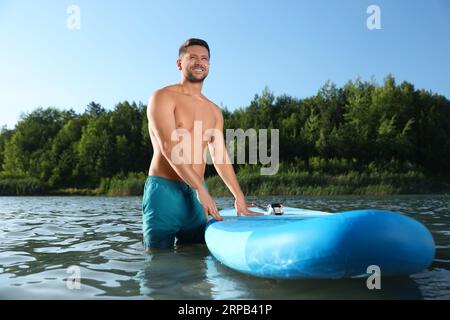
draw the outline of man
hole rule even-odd
[[[223,134],[223,118],[220,108],[205,97],[202,93],[203,82],[209,73],[210,49],[206,42],[199,39],[189,39],[179,48],[178,68],[181,72],[181,82],[158,90],[151,96],[147,110],[150,136],[154,152],[144,190],[143,203],[143,225],[144,245],[147,250],[155,248],[165,248],[173,246],[176,238],[178,243],[204,243],[204,231],[209,214],[218,221],[223,220],[213,199],[209,194],[203,179],[205,171],[206,161],[203,150],[208,146],[216,170],[235,198],[235,205],[238,215],[259,215],[247,209],[244,197],[227,154]]]

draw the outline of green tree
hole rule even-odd
[[[51,174],[52,167],[49,160],[52,141],[65,122],[74,115],[73,111],[63,111],[53,108],[40,108],[27,115],[23,116],[16,126],[14,133],[11,138],[5,145],[3,169],[7,174],[22,176],[28,176],[35,177],[43,181],[47,182]]]
[[[53,188],[60,187],[71,187],[78,186],[80,182],[75,170],[79,161],[79,157],[77,151],[77,146],[81,138],[83,128],[88,124],[86,118],[76,117],[77,118],[70,119],[61,129],[53,140],[51,148],[50,159],[53,170],[49,180],[49,186]]]
[[[94,187],[98,185],[102,177],[113,177],[115,165],[113,156],[114,154],[114,142],[111,134],[109,131],[109,115],[105,113],[96,118],[90,120],[87,126],[83,128],[81,138],[76,147],[78,162],[75,168],[75,174],[84,187]]]

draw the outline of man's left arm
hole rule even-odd
[[[238,215],[260,215],[262,214],[248,210],[245,201],[245,197],[241,189],[232,165],[228,155],[223,133],[223,126],[224,124],[222,112],[218,107],[215,107],[216,119],[216,126],[210,142],[208,144],[210,154],[215,168],[217,172],[235,198],[235,207]]]

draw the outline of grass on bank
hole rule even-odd
[[[44,194],[48,191],[45,186],[39,179],[30,177],[0,176],[0,196],[34,195],[39,195]]]
[[[266,195],[302,195],[315,196],[338,195],[381,195],[404,194],[437,194],[450,193],[450,186],[445,177],[429,177],[416,168],[394,162],[380,165],[372,163],[365,167],[358,170],[354,169],[355,165],[345,160],[324,161],[323,159],[312,158],[307,170],[302,161],[294,164],[281,164],[277,174],[269,176],[260,176],[260,167],[255,165],[242,166],[237,173],[238,180],[245,195],[261,196]],[[111,178],[102,178],[97,189],[83,189],[71,188],[50,190],[37,179],[33,178],[0,176],[0,195],[37,195],[41,194],[60,195],[96,195],[119,196],[142,196],[147,173],[138,173],[120,174]],[[222,196],[231,195],[220,177],[216,175],[205,179],[210,193],[215,196]]]

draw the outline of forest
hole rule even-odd
[[[393,76],[388,74],[382,84],[355,79],[340,87],[329,81],[322,86],[314,96],[301,99],[284,94],[276,97],[266,86],[247,106],[230,110],[223,106],[224,129],[279,129],[279,147],[280,167],[277,174],[272,176],[260,176],[259,171],[260,165],[234,164],[243,191],[247,194],[256,195],[290,194],[309,195],[447,193],[450,188],[450,102],[445,96],[422,89],[417,89],[407,81],[397,84]],[[141,195],[153,151],[149,137],[145,103],[122,101],[109,111],[96,102],[91,102],[82,114],[54,107],[38,108],[28,114],[24,114],[13,129],[2,128],[0,134],[0,195],[45,195],[49,194],[122,195]],[[228,195],[227,191],[212,165],[208,165],[205,178],[212,195]]]

